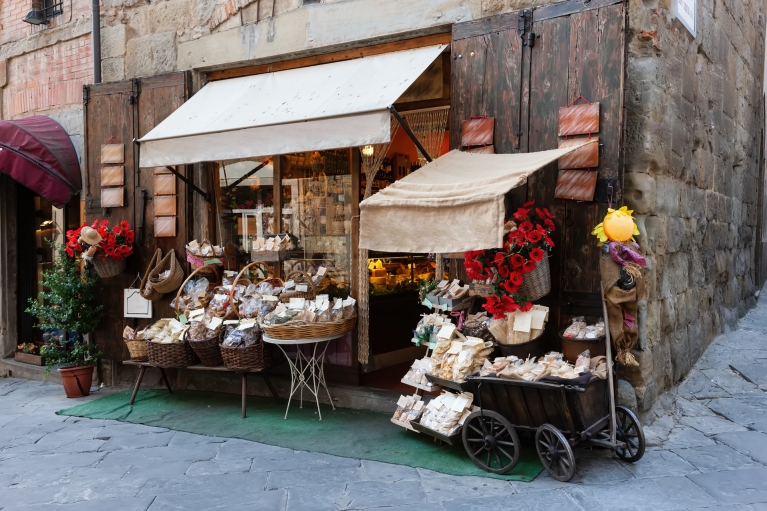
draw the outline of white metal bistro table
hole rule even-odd
[[[340,337],[344,334],[336,334],[336,335],[305,339],[293,339],[289,340],[273,338],[263,335],[263,341],[278,346],[285,356],[289,363],[291,375],[291,387],[286,410],[285,419],[287,418],[292,398],[295,393],[300,391],[300,409],[303,405],[303,389],[306,388],[315,398],[320,421],[322,419],[318,394],[323,386],[334,411],[335,407],[326,384],[324,373],[324,356],[330,341]],[[282,346],[297,346],[295,361],[291,359]],[[313,344],[310,355],[306,355],[299,346]],[[319,348],[321,343],[325,343],[323,347]]]

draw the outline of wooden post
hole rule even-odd
[[[616,440],[616,416],[613,373],[613,366],[611,348],[611,338],[605,298],[604,297],[604,286],[600,280],[600,294],[602,301],[603,314],[605,325],[606,353],[608,373],[609,396],[610,408],[610,441],[614,448]]]

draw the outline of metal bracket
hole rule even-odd
[[[418,149],[428,162],[432,162],[433,161],[420,142],[410,128],[407,123],[400,115],[394,107],[393,105],[389,105],[388,108],[395,118],[403,128],[414,143]]]
[[[522,46],[528,46],[532,48],[534,45],[535,34],[531,31],[532,27],[532,10],[528,9],[519,11],[518,16],[518,33],[522,41]]]
[[[138,96],[139,98],[141,87],[141,83],[139,78],[133,78],[132,81],[132,92],[129,101],[131,105],[135,105],[138,101]]]
[[[182,180],[186,184],[191,187],[194,191],[201,195],[204,200],[209,203],[211,202],[211,198],[209,193],[204,191],[198,187],[190,180],[185,176],[181,175],[175,168],[168,166],[164,166],[168,170],[178,178]]]
[[[227,186],[226,189],[229,190],[235,187],[266,166],[269,162],[271,161],[267,159],[262,163],[230,185]]]
[[[90,86],[88,85],[84,85],[83,88],[83,104],[86,105],[89,103],[90,90]]]

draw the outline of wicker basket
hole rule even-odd
[[[260,265],[267,270],[267,277],[261,281],[270,282],[274,286],[278,280],[280,286],[283,284],[281,280],[274,277],[272,268],[266,263],[262,261],[255,261],[245,266],[238,274],[232,282],[229,301],[232,307],[231,307],[234,313],[238,318],[240,315],[237,303],[234,298],[234,294],[239,281],[246,272],[253,266]]]
[[[242,347],[234,347],[220,346],[220,350],[224,366],[229,369],[252,370],[262,370],[268,368],[272,363],[272,347],[262,340],[255,345]]]
[[[143,339],[136,339],[132,340],[124,339],[124,341],[129,351],[131,360],[135,362],[144,362],[148,361],[147,348],[147,341]]]
[[[212,268],[205,266],[198,268],[191,272],[178,289],[175,300],[175,309],[177,314],[181,314],[182,310],[178,306],[180,298],[184,288],[189,281],[194,276],[199,273],[208,271],[212,269]],[[201,307],[207,307],[211,299],[207,297],[199,301],[201,302]],[[186,312],[190,310],[189,308],[185,308],[182,312]],[[217,274],[216,279],[217,281]]]
[[[215,254],[212,256],[199,256],[194,254],[187,249],[186,248],[187,260],[194,268],[199,268],[211,265],[215,265],[224,266],[220,258],[224,256],[216,256]],[[213,247],[213,246],[206,236],[200,244],[200,248],[206,245]]]
[[[184,280],[184,272],[175,255],[175,250],[171,249],[166,256],[159,260],[156,266],[150,271],[150,281],[152,289],[160,293],[169,293],[177,289]],[[154,280],[156,276],[170,269],[170,275],[164,280],[156,282]]]
[[[162,298],[163,294],[155,290],[153,285],[149,280],[152,268],[162,259],[162,250],[158,248],[147,266],[147,270],[141,280],[139,288],[139,294],[145,299],[151,301],[156,301]]]
[[[308,300],[314,300],[317,295],[317,290],[311,277],[305,272],[301,270],[295,270],[286,276],[286,280],[290,280],[295,276],[301,276],[307,281],[308,289],[306,292],[300,291],[293,291],[280,293],[280,302],[287,303],[289,302],[291,298],[304,298]]]
[[[188,339],[189,344],[203,365],[210,367],[222,366],[224,363],[219,345],[221,340],[222,331],[210,339],[202,340],[198,340]]]
[[[126,264],[125,258],[118,261],[108,258],[103,261],[102,262],[99,258],[92,259],[97,274],[103,279],[113,277],[120,274],[125,270]]]
[[[151,365],[162,368],[184,368],[201,362],[187,340],[185,338],[184,342],[178,343],[161,343],[150,341],[146,342],[147,348],[148,360]]]
[[[524,274],[524,280],[518,291],[519,294],[525,297],[530,301],[538,300],[549,293],[551,289],[551,283],[549,262],[549,258],[545,257],[542,261],[538,262],[535,269],[531,272]]]
[[[340,336],[352,330],[356,322],[357,316],[336,321],[321,323],[308,323],[296,321],[280,325],[261,325],[262,330],[269,338],[288,340],[320,338],[321,337]]]

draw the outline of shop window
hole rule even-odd
[[[274,227],[274,167],[271,159],[256,159],[227,163],[220,166],[218,172],[218,184],[217,188],[221,214],[220,219],[221,242],[224,248],[230,270],[238,270],[250,261],[250,253],[254,239],[277,233]]]
[[[351,150],[337,150],[286,155],[283,159],[282,200],[282,219],[281,232],[289,233],[293,239],[294,249],[289,260],[283,263],[286,275],[298,269],[315,275],[321,268],[325,268],[326,276],[321,285],[321,291],[334,296],[345,297],[349,295],[351,280],[352,186]]]

